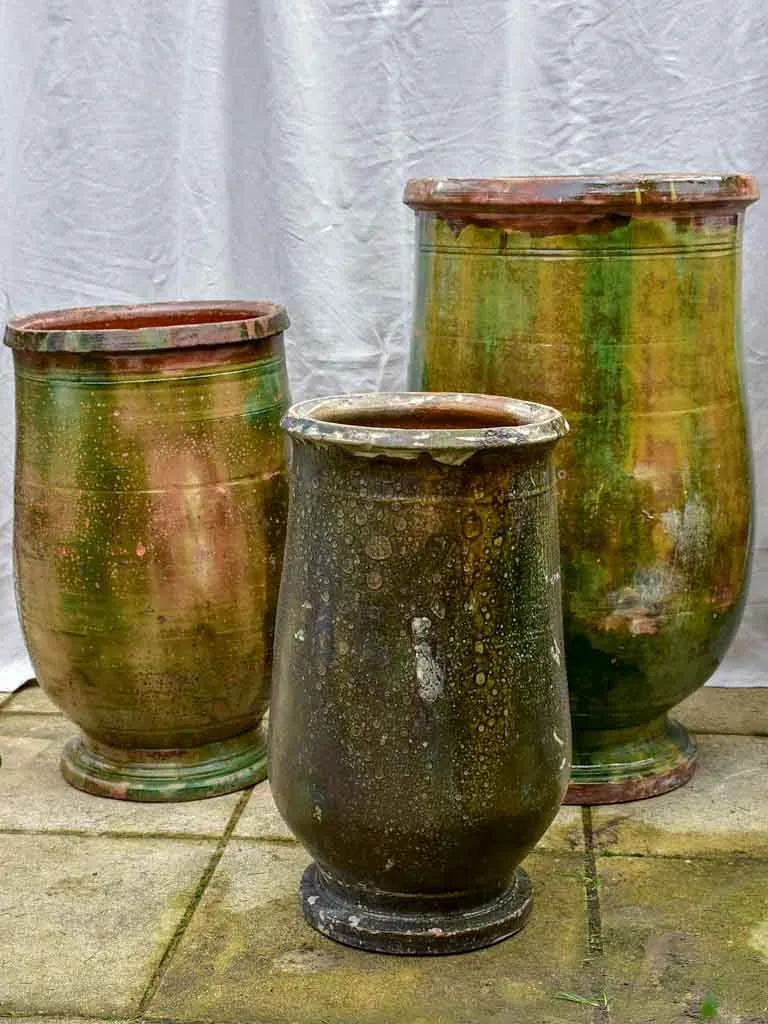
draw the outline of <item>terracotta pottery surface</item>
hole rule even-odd
[[[740,267],[743,211],[758,195],[755,180],[747,175],[651,175],[584,178],[437,179],[408,182],[404,201],[417,211],[418,267],[409,385],[430,391],[457,388],[523,397],[562,408],[574,432],[557,450],[566,653],[574,731],[574,763],[569,802],[600,803],[648,797],[686,782],[694,769],[695,744],[666,712],[707,680],[723,657],[740,621],[749,573],[751,542],[751,475],[740,345]]]
[[[192,799],[230,791],[264,778],[266,761],[262,720],[268,704],[274,617],[284,537],[287,491],[280,417],[289,403],[281,332],[289,324],[284,310],[272,303],[187,303],[66,310],[20,318],[9,323],[4,341],[14,349],[17,424],[14,547],[18,606],[25,637],[39,683],[83,733],[65,749],[61,770],[72,785],[104,796],[151,801]]]
[[[568,427],[557,411],[528,403],[476,395],[375,394],[332,397],[296,405],[282,421],[292,441],[291,489],[286,554],[278,609],[270,732],[270,778],[275,800],[288,825],[316,859],[301,883],[301,906],[310,925],[339,942],[390,953],[442,953],[463,951],[501,940],[522,928],[531,907],[530,883],[518,866],[557,812],[568,779],[570,736],[562,644],[553,447]]]

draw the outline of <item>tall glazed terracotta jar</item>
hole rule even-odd
[[[14,547],[18,609],[39,684],[83,733],[65,747],[61,771],[72,785],[101,796],[148,801],[189,800],[234,790],[264,778],[266,759],[262,720],[268,704],[273,629],[284,535],[287,492],[280,418],[289,402],[281,332],[289,325],[284,309],[271,303],[232,302],[103,307],[42,313],[9,322],[4,340],[14,351],[17,425]]]
[[[569,803],[615,802],[654,795],[684,783],[695,769],[695,743],[666,712],[707,680],[724,655],[741,619],[752,545],[750,460],[740,348],[740,266],[743,212],[759,193],[751,176],[657,176],[645,177],[412,180],[406,187],[405,202],[416,211],[418,263],[410,386],[427,390],[459,388],[518,396],[562,408],[573,430],[558,452],[565,642],[574,732],[574,762]]]
[[[568,779],[570,736],[562,647],[559,568],[552,449],[567,428],[560,414],[549,408],[488,396],[376,394],[314,400],[294,407],[284,420],[293,448],[288,534],[278,613],[270,731],[270,779],[276,802],[288,825],[316,859],[301,881],[301,908],[310,925],[339,942],[389,953],[433,954],[464,951],[499,941],[523,927],[531,907],[531,884],[518,865],[555,816]]]

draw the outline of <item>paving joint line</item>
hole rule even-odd
[[[55,711],[43,711],[26,708],[14,710],[12,698],[16,695],[11,693],[8,699],[0,703],[0,711],[7,715],[54,718],[60,719],[66,721],[66,717],[61,712]],[[73,725],[73,732],[77,728]],[[6,703],[9,705],[7,708]]]
[[[232,1018],[210,1017],[181,1017],[150,1015],[139,1018],[138,1012],[114,1014],[108,1012],[97,1014],[81,1011],[74,1012],[70,1009],[50,1010],[30,1010],[10,1011],[0,1007],[0,1024],[14,1024],[20,1020],[51,1021],[85,1021],[106,1024],[125,1024],[130,1021],[139,1024],[274,1024],[273,1021],[262,1018],[244,1017]]]
[[[273,843],[291,846],[299,845],[299,841],[294,837],[265,835],[266,836],[250,835],[233,835],[232,839],[239,843],[241,842],[250,843]]]
[[[7,1011],[0,1006],[0,1024],[12,1024],[20,1020],[60,1021],[64,1019],[71,1021],[108,1022],[112,1024],[125,1024],[126,1021],[139,1022],[139,1017],[134,1013],[113,1014],[109,1013],[94,1014],[83,1011],[72,1012],[71,1010],[40,1010]],[[148,1015],[140,1018],[140,1024],[273,1024],[273,1022],[260,1018],[244,1017],[240,1018],[202,1017],[187,1017],[179,1018],[168,1016]]]
[[[600,878],[597,864],[591,807],[583,805],[581,810],[584,841],[584,879],[587,925],[587,954],[592,995],[595,1000],[602,1000],[601,1004],[590,1008],[589,1018],[590,1024],[610,1024],[610,1012],[605,990],[605,979],[603,959],[604,952],[600,898]]]
[[[235,808],[197,885],[190,901],[150,980],[134,1014],[129,1014],[133,1020],[142,1017],[154,997],[209,884],[222,858],[234,830],[251,796],[253,786],[244,791]]]
[[[190,832],[163,832],[106,830],[70,829],[63,828],[59,829],[49,828],[40,829],[8,826],[0,826],[0,835],[75,838],[98,839],[142,840],[205,841],[220,841],[223,834],[220,830],[206,833]]]
[[[39,1010],[8,1011],[0,1007],[0,1024],[8,1024],[20,1020],[36,1020],[45,1021],[50,1020],[61,1021],[62,1019],[70,1021],[118,1022],[120,1023],[134,1019],[130,1014],[92,1014],[80,1011],[74,1012],[70,1009],[54,1010]],[[184,1024],[194,1024],[194,1022],[189,1022],[185,1020]]]
[[[768,863],[768,851],[762,854],[742,853],[728,851],[714,852],[710,851],[678,853],[636,852],[613,851],[609,849],[602,850],[595,848],[594,852],[595,860],[626,859],[664,860],[689,862],[694,861],[736,863]],[[684,835],[684,832],[674,834]]]

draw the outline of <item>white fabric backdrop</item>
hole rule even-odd
[[[512,0],[92,0],[0,0],[0,317],[59,306],[167,298],[254,297],[283,301],[292,317],[289,356],[294,396],[403,386],[412,288],[412,215],[399,201],[407,176],[577,173],[595,171],[765,171],[768,167],[768,9],[762,0]],[[768,312],[768,198],[749,212],[745,249],[745,331],[758,483],[758,560],[747,617],[718,683],[768,684],[768,340],[762,327]],[[29,674],[14,611],[10,560],[13,440],[11,359],[5,350],[0,358],[0,687],[13,688]]]

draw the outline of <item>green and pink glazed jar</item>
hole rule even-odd
[[[282,307],[263,302],[212,302],[74,309],[42,313],[10,321],[4,339],[14,353],[17,426],[14,547],[18,610],[38,683],[82,731],[63,751],[62,772],[71,785],[101,796],[146,801],[181,801],[229,792],[263,779],[267,767],[263,719],[269,700],[273,630],[284,539],[287,496],[284,444],[278,422],[289,401],[282,338],[289,321]]]
[[[606,803],[655,795],[685,783],[695,769],[695,744],[667,711],[709,679],[723,657],[741,619],[750,566],[752,493],[740,336],[741,243],[744,209],[759,196],[751,175],[412,180],[406,187],[405,202],[416,211],[418,264],[409,385],[429,391],[461,388],[549,403],[565,412],[573,432],[557,449],[566,656],[574,734],[574,757],[568,803]]]

